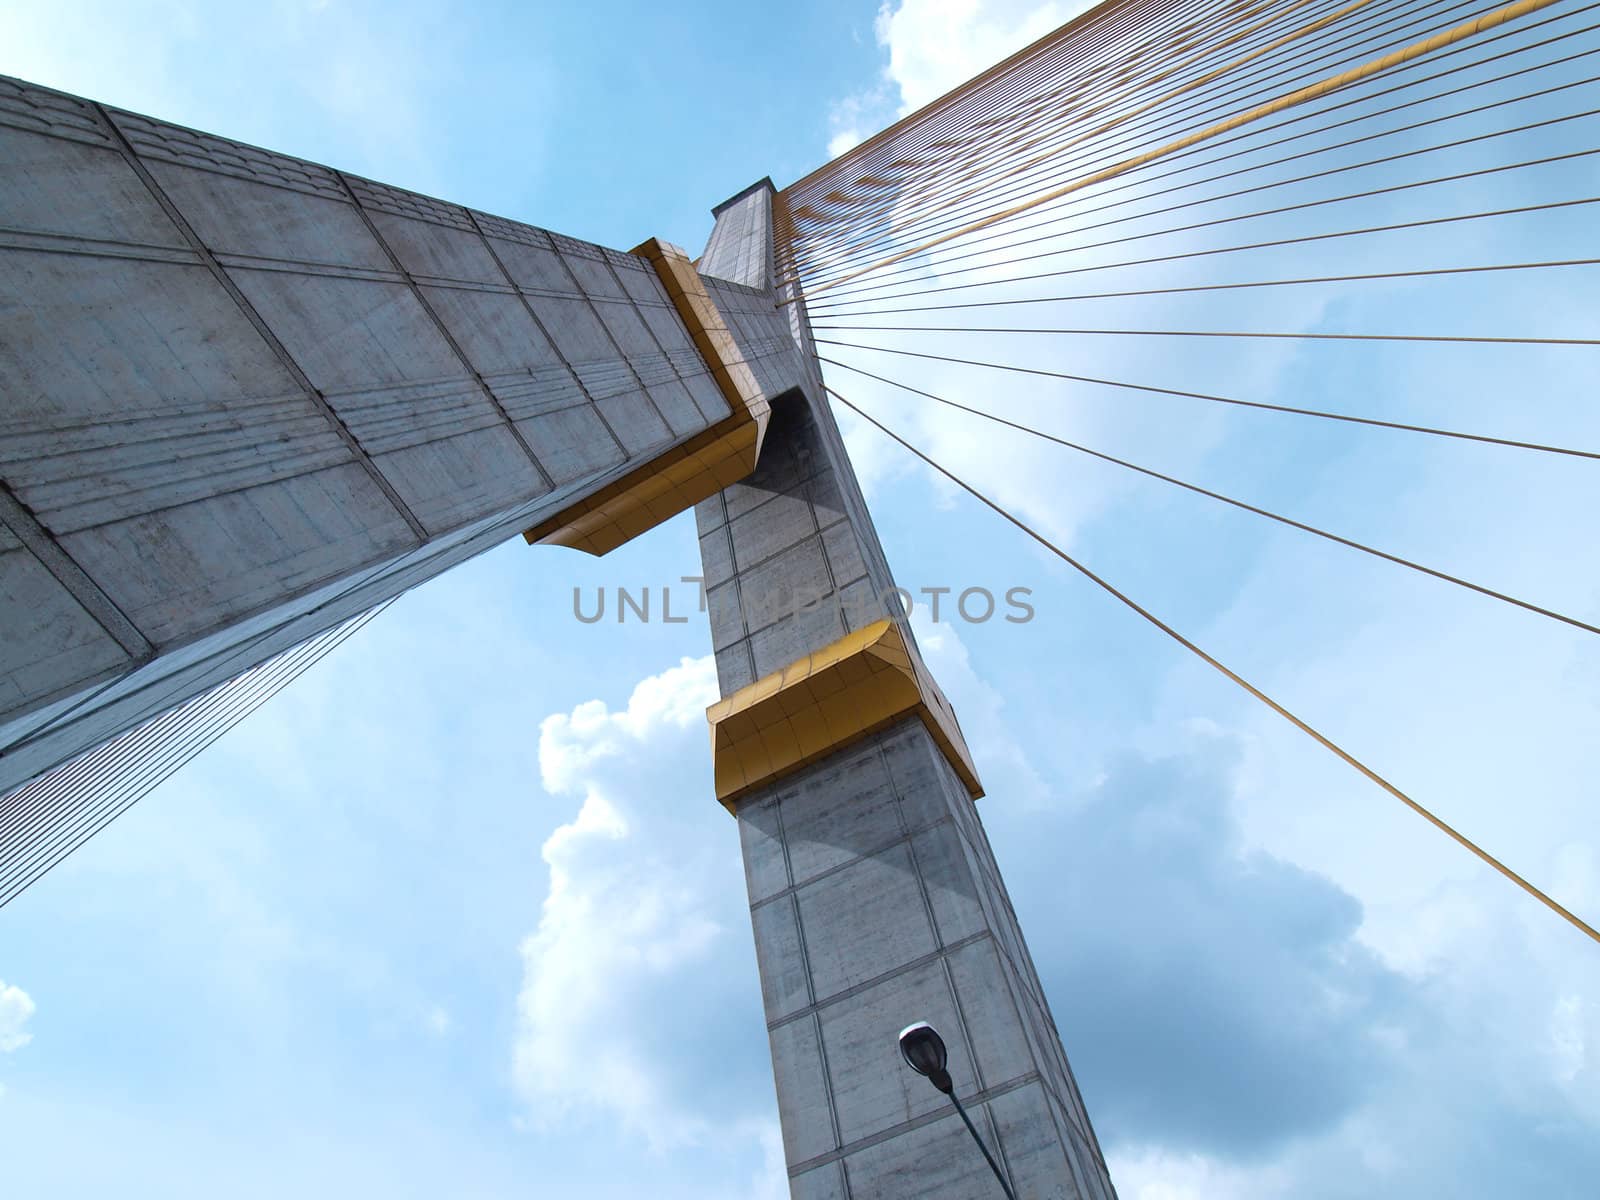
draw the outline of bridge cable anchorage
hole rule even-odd
[[[139,724],[123,736],[25,785],[6,798],[12,803],[0,845],[0,897],[20,881],[24,886],[38,876],[29,872],[86,825],[93,825],[96,814],[116,806],[123,789],[140,794],[188,759],[190,742],[223,720],[243,700],[245,712],[270,695],[278,681],[292,678],[318,646],[314,638],[254,671],[220,685],[187,704]],[[109,785],[109,795],[98,794]]]
[[[1075,197],[1048,208],[1052,215],[1040,220],[1013,226],[963,243],[971,248],[1033,230],[1079,220],[1082,216],[1104,211],[1121,209],[1133,199],[1143,200],[1183,191],[1198,184],[1236,178],[1270,166],[1275,166],[1403,132],[1483,113],[1512,104],[1541,98],[1569,88],[1589,84],[1593,79],[1584,79],[1528,93],[1438,117],[1323,146],[1246,166],[1239,166],[1227,172],[1161,188],[1150,189],[1135,196],[1088,208],[1081,207],[1093,200],[1104,199],[1117,193],[1241,156],[1258,153],[1263,149],[1352,123],[1368,120],[1380,113],[1364,114],[1273,142],[1249,147],[1146,178],[1139,178],[1088,196]],[[1002,249],[1031,244],[1044,239],[1036,237],[1004,242],[986,249],[973,249],[941,256],[940,263],[947,264]],[[1428,96],[1382,112],[1394,111],[1417,104],[1443,99],[1455,93],[1511,78],[1507,75]],[[922,268],[913,264],[885,271],[878,276],[880,286],[886,286],[895,276],[913,274]],[[1599,47],[1547,64],[1536,64],[1525,71],[1539,70],[1599,53]],[[1442,143],[1437,146],[1422,149],[1419,154],[1457,143]],[[1348,170],[1380,159],[1353,165],[1340,170]],[[859,289],[842,289],[840,295]]]
[[[1529,45],[1514,46],[1502,54],[1474,60],[1454,67],[1447,71],[1423,76],[1415,80],[1375,92],[1373,96],[1387,95],[1429,80],[1482,64],[1501,57],[1508,57],[1526,52],[1589,31],[1593,26],[1577,30],[1571,30]],[[1520,37],[1531,31],[1552,23],[1567,19],[1592,10],[1596,6],[1590,5],[1583,8],[1573,10],[1535,22],[1526,22],[1506,31],[1485,37],[1480,37],[1475,44],[1469,47],[1464,46],[1433,55],[1429,60],[1430,64],[1447,59],[1468,49],[1475,49],[1509,37]],[[1310,113],[1281,122],[1229,138],[1217,140],[1219,145],[1253,136],[1259,132],[1265,132],[1290,125],[1317,115],[1319,113]],[[1498,76],[1491,80],[1482,80],[1466,85],[1467,89],[1480,86],[1529,71],[1545,69],[1557,63],[1540,63],[1523,71],[1512,72],[1508,75]],[[828,170],[841,173],[847,169],[855,169],[854,151],[830,164]],[[1354,96],[1320,111],[1325,112],[1363,102],[1371,97]],[[813,233],[806,241],[806,246],[802,246],[795,252],[803,258],[807,252],[806,247],[814,243],[820,238],[829,237],[826,233]],[[1414,68],[1419,64],[1413,63],[1396,68],[1386,77],[1390,79],[1403,75]],[[1357,120],[1365,120],[1391,110],[1380,110],[1380,113],[1367,113],[1338,124],[1347,124]],[[796,189],[799,185],[786,190],[785,196],[789,199],[789,207],[794,207]],[[880,232],[873,235],[881,242],[888,234]],[[1195,151],[1174,154],[1175,160]],[[837,220],[830,215],[820,219],[832,220],[837,225]],[[1358,84],[1350,92],[1360,91],[1362,85]],[[795,258],[795,253],[788,256],[791,261]],[[888,181],[876,180],[881,185]],[[901,202],[897,193],[895,202]],[[985,119],[992,123],[992,119]],[[1555,60],[1559,62],[1568,60]],[[1278,139],[1282,141],[1291,139]],[[923,119],[920,114],[918,119]]]
[[[1006,509],[829,386],[827,393],[1039,544],[1146,621],[1156,627],[1446,835],[1596,943],[1600,943],[1599,931],[1363,762],[1227,666]]]
[[[1082,266],[1028,275],[1017,275],[997,281],[983,281],[888,295],[873,298],[887,300],[1062,277],[1130,267],[1156,265],[1263,249],[1271,249],[1364,236],[1569,209],[1600,204],[1600,195],[1501,209],[1497,209],[1304,235],[1289,238],[1178,252],[1145,258]],[[1101,244],[1108,245],[1140,239],[1127,238]],[[1049,256],[1038,253],[1034,258]]]
[[[1517,46],[1487,58],[1459,64],[1445,71],[1423,76],[1407,83],[1374,91],[1369,95],[1353,95],[1337,104],[1328,105],[1281,122],[1247,128],[1244,132],[1169,156],[1168,164],[1196,155],[1203,156],[1195,163],[1153,173],[1146,171],[1130,172],[1132,178],[1113,187],[1096,188],[1094,197],[1079,195],[1067,196],[1040,206],[1063,216],[1027,225],[1015,224],[1021,213],[996,223],[997,231],[980,237],[965,237],[964,241],[970,245],[1007,236],[1014,232],[1069,218],[1073,209],[1093,198],[1101,198],[1246,154],[1255,154],[1268,148],[1332,129],[1369,120],[1419,104],[1539,70],[1545,70],[1585,54],[1542,63],[1487,80],[1480,80],[1455,89],[1353,117],[1287,137],[1283,137],[1227,153],[1217,152],[1223,147],[1236,142],[1257,140],[1277,130],[1414,86],[1419,83],[1444,77],[1590,31],[1596,27],[1590,26],[1583,29],[1570,31],[1532,46]],[[885,221],[849,245],[840,245],[833,239],[840,235],[813,231],[795,253],[800,268],[819,267],[824,260],[831,260],[831,266],[836,272],[887,252],[895,246],[902,245],[909,234],[942,232],[961,224],[959,217],[943,225],[922,223],[917,216],[895,223],[885,213]],[[1090,169],[1104,161],[1104,151],[1119,148],[1094,146],[1066,162],[1053,163],[1038,173],[1037,179],[1013,192],[982,196],[990,208],[995,201],[1026,194],[1030,187],[1052,185],[1075,168]],[[915,215],[922,194],[912,182],[891,190],[896,212],[910,211]],[[1463,46],[1429,60],[1435,62],[1506,37],[1520,36],[1536,26],[1521,26],[1470,46]],[[1455,119],[1479,110],[1468,110],[1460,113],[1448,114],[1432,123]],[[879,274],[895,275],[914,270],[915,266],[902,266]],[[841,214],[835,209],[829,209],[826,219],[838,225]],[[1230,105],[1211,110],[1210,116],[1236,111]],[[1383,130],[1368,136],[1368,140],[1391,135],[1395,130]],[[866,220],[871,214],[857,212],[849,214],[857,222]],[[1389,80],[1411,68],[1403,68],[1388,75]],[[1359,84],[1349,91],[1361,92],[1364,86]],[[1125,148],[1133,148],[1140,143],[1128,142]],[[1561,19],[1555,16],[1540,24]],[[1249,170],[1273,164],[1263,163]],[[845,233],[850,227],[841,227],[840,233]],[[841,169],[847,160],[840,160]]]
[[[1173,94],[1132,109],[1118,108],[1119,101],[1139,99],[1153,82],[1172,76],[1170,69],[1152,77],[1123,74],[1108,88],[1096,79],[1097,104],[1090,109],[1074,108],[1056,126],[1057,135],[1037,135],[1027,128],[1005,140],[1008,147],[1022,139],[1022,150],[1045,148],[1020,167],[998,154],[960,176],[971,204],[948,200],[937,186],[917,190],[914,180],[906,186],[919,199],[946,200],[930,207],[934,214],[949,210],[942,224],[919,204],[912,217],[881,233],[842,244],[838,239],[852,236],[845,226],[822,243],[837,253],[861,256],[888,236],[943,232],[1005,200],[1021,197],[1049,177],[1083,163],[1104,162],[1107,155],[1150,143],[1138,140],[1141,132],[1163,141],[1179,130],[1199,130],[1257,98],[1276,96],[1284,85],[1285,68],[1307,68],[1329,57],[1330,46],[1319,42],[1286,55],[1267,54],[1238,76],[1210,73],[1210,84],[1200,79],[1191,102],[1168,111],[1160,108]],[[1401,42],[1400,33],[1430,18],[1426,15],[1396,26],[1390,14],[1380,12],[1349,28],[1332,45],[1349,43],[1354,35],[1378,28],[1380,32],[1359,45],[1386,38]],[[888,202],[879,196],[865,196],[829,207],[828,218],[837,226],[840,215],[859,220],[888,211]],[[1100,131],[1076,138],[1072,134],[1093,115],[1112,111],[1116,118]],[[920,169],[919,179],[938,178],[945,162],[941,156],[911,162]],[[849,153],[829,166],[841,170],[856,163]],[[1365,55],[1353,53],[1319,69],[1361,60]],[[1453,0],[1443,12],[1472,7],[1472,0]],[[994,126],[999,115],[984,111],[980,126]],[[1429,32],[1449,28],[1449,21],[1429,28]],[[1317,70],[1303,70],[1300,78],[1315,77]],[[1246,86],[1260,82],[1261,86],[1249,93]],[[1429,9],[1428,0],[1411,7]],[[995,186],[999,180],[1011,180],[1004,188]],[[1063,151],[1078,149],[1063,161]],[[1159,109],[1151,120],[1141,118]]]
[[[1112,238],[1037,251],[1024,255],[945,270],[942,263],[934,268],[941,278],[945,278],[1092,250],[1214,228],[1239,222],[1279,216],[1345,202],[1367,200],[1418,189],[1577,160],[1600,155],[1600,147],[1588,147],[1575,151],[1392,185],[1269,209],[1259,210]],[[886,293],[881,290],[888,287],[903,287],[907,281],[869,285],[841,292],[825,304],[838,306],[842,297],[858,297],[857,303],[978,287],[995,286],[1087,270],[1109,269],[1116,266],[1142,265],[1159,259],[1148,259],[1027,275],[1012,275],[995,280]],[[1264,246],[1293,245],[1340,236],[1355,236],[1373,232],[1391,232],[1398,226],[1380,226],[1369,229],[1305,235],[1273,242],[1247,245],[1241,249],[1258,249]],[[1148,213],[1135,214],[1081,227],[1079,231],[1105,227],[1189,206],[1184,203]],[[1411,228],[1449,220],[1470,219],[1477,214],[1464,214],[1441,218],[1430,218],[1407,223]],[[1188,252],[1191,257],[1206,253],[1236,252],[1230,248]],[[1524,211],[1514,210],[1491,210],[1487,215],[1502,215]],[[1600,115],[1600,108],[1573,115],[1584,117]],[[1563,117],[1540,125],[1555,124],[1574,117]],[[1245,191],[1264,190],[1276,185],[1268,184]]]
[[[1118,90],[1098,98],[1097,108],[1072,108],[1078,124],[1124,97],[1203,62],[1229,27],[1214,21],[1196,21],[1204,5],[1173,2],[1150,5],[1124,5],[1117,14],[1084,14],[910,116],[898,122],[792,185],[797,194],[817,196],[843,165],[863,170],[882,168],[889,158],[941,148],[946,143],[933,141],[935,134],[961,125],[977,96],[987,112],[1027,110],[1028,86],[1063,79],[1069,82],[1094,75],[1099,68],[1119,66]],[[1078,24],[1094,17],[1101,26],[1092,36],[1076,37]],[[1270,24],[1270,18],[1247,29],[1231,40],[1251,39]]]
[[[183,706],[145,722],[114,741],[71,762],[12,794],[54,797],[54,812],[46,812],[44,825],[31,831],[24,828],[21,844],[14,842],[0,882],[0,907],[11,900],[127,808],[375,616],[376,608],[292,649],[259,668],[220,685]],[[96,792],[103,795],[76,813],[74,807]],[[63,821],[72,822],[46,841],[52,825]]]
[[[1359,115],[1286,137],[1264,142],[1227,153],[1208,153],[1191,164],[1153,173],[1146,171],[1131,172],[1131,178],[1115,186],[1096,188],[1092,195],[1069,195],[1039,206],[1057,215],[1027,224],[1015,224],[1021,214],[996,223],[997,231],[983,236],[963,238],[964,244],[973,245],[1074,218],[1074,210],[1083,204],[1204,167],[1348,125],[1368,121],[1390,113],[1539,70],[1544,70],[1588,56],[1591,51],[1553,60],[1384,109]],[[855,245],[828,248],[825,234],[812,234],[796,252],[800,268],[819,265],[813,259],[829,259],[836,270],[865,261],[899,244],[918,227],[915,219],[873,230]],[[1374,140],[1428,125],[1455,120],[1545,94],[1538,92],[1452,113],[1419,123],[1382,130],[1353,139],[1237,169],[1232,174],[1241,174],[1327,151]],[[1176,161],[1239,141],[1254,141],[1275,130],[1339,109],[1368,101],[1371,96],[1355,96],[1337,105],[1329,106],[1278,124],[1251,128],[1242,133],[1172,157]],[[1406,85],[1375,92],[1374,96],[1385,95],[1420,82],[1449,75],[1489,61],[1523,52],[1530,47],[1519,47],[1484,60],[1465,64]],[[1103,159],[1087,154],[1072,162],[1052,166],[1049,175],[1039,180],[1041,184],[1053,182],[1072,166],[1090,167]],[[900,209],[912,208],[920,196],[914,186],[895,190],[895,202]],[[879,279],[916,270],[915,264],[878,272]],[[1560,36],[1569,38],[1594,29],[1595,25]],[[1175,188],[1149,190],[1145,195],[1161,195]],[[1099,211],[1110,206],[1103,205],[1086,211]],[[1552,90],[1558,91],[1577,84],[1568,84]],[[987,196],[989,203],[1001,197]]]
[[[1599,452],[1334,412],[1271,403],[1060,372],[1011,364],[1004,364],[888,347],[818,338],[817,345],[828,345],[931,360],[1148,393],[1200,400],[1238,407],[1316,418],[1374,427],[1595,460],[1600,460]]]
[[[265,698],[274,689],[314,658],[315,641],[292,650],[270,664],[271,670],[260,670],[221,685],[186,706],[150,720],[97,751],[91,752],[12,794],[39,802],[8,824],[7,862],[0,876],[0,895],[6,903],[110,820]]]
[[[824,357],[823,361],[955,409],[1207,497],[1284,525],[1494,599],[1592,634],[1600,635],[1600,627],[1570,616],[1300,521],[1178,478],[1006,418],[998,414],[966,405],[912,386],[908,384]]]
[[[1128,135],[1137,130],[1137,125],[1118,127],[1118,139],[1096,138],[1072,162],[1099,155],[1101,162],[1109,150],[1133,144]],[[1003,156],[986,154],[980,163],[964,173],[957,182],[973,184],[995,173],[1006,166],[1007,159]],[[1119,79],[1123,96],[1137,96],[1142,87],[1150,82],[1148,78],[1128,76]],[[921,176],[928,176],[928,166],[943,167],[946,155],[935,155],[933,162],[901,159],[891,166],[902,167],[908,163],[919,168]],[[1239,100],[1225,98],[1223,103],[1201,113],[1202,118],[1213,116],[1220,112],[1231,111],[1237,107]],[[882,240],[882,234],[878,232],[845,248],[852,251],[859,251],[870,247],[874,239]],[[913,181],[906,184],[906,189],[916,192],[916,199],[938,199],[940,194],[936,188],[925,197]],[[994,199],[1006,197],[1007,192],[998,192],[992,186],[980,190],[984,199],[992,204]],[[840,224],[839,204],[834,204],[823,219],[836,227]],[[899,232],[924,226],[927,222],[914,219],[894,226],[894,231]],[[850,237],[849,228],[839,228],[832,236],[825,230],[814,241],[841,236]],[[1023,143],[1022,150],[1038,145],[1041,139],[1030,134]],[[1172,127],[1172,118],[1181,114],[1162,114],[1167,123],[1160,128],[1169,134]],[[997,118],[985,112],[978,124],[985,126],[993,125]],[[842,207],[847,210],[860,210],[863,201],[845,201]],[[1069,131],[1082,120],[1069,119],[1065,123],[1065,130]],[[1103,100],[1099,106],[1087,112],[1091,114],[1106,110],[1108,106]],[[1006,140],[1007,146],[1013,145],[1024,135],[1020,133]],[[936,144],[941,148],[956,144],[946,141]],[[1052,163],[1051,170],[1061,170],[1062,163]],[[825,203],[834,203],[835,195],[825,197]],[[1085,115],[1081,109],[1074,110],[1069,106],[1069,112],[1076,111],[1080,117]],[[870,198],[865,203],[869,209],[875,202]],[[1059,159],[1059,154],[1040,156]],[[991,159],[997,164],[993,168],[987,165]],[[854,212],[848,215],[860,216],[869,214]],[[968,144],[973,140],[969,137],[961,144]],[[1103,91],[1105,87],[1101,86],[1095,90]],[[1023,187],[1020,182],[1012,187]],[[880,209],[883,202],[876,201]],[[981,114],[972,114],[975,118]],[[841,164],[848,160],[840,160]]]
[[[983,256],[1041,243],[1057,243],[1066,234],[1061,231],[943,257],[932,267],[941,278],[1038,260],[1043,258],[1280,215],[1362,200],[1594,156],[1600,148],[1588,147],[1580,150],[1411,181],[1284,206],[1147,231],[1124,237],[1055,248],[1001,259]],[[1600,115],[1599,107],[1560,116],[1283,179],[1136,212],[1127,212],[1128,199],[1068,214],[1028,228],[1072,220],[1074,235],[1324,178],[1356,170],[1386,165],[1444,150],[1450,150]],[[851,301],[850,297],[884,298],[872,294],[905,287],[914,280],[879,277],[878,281],[842,289],[812,308],[817,311]],[[1156,191],[1136,199],[1184,191],[1225,177],[1215,176]],[[1121,214],[1107,220],[1082,223],[1079,218],[1109,210]],[[962,268],[951,265],[974,257],[983,261]],[[1579,81],[1585,85],[1600,83],[1600,75]]]
[[[1033,197],[839,275],[835,275],[805,289],[812,296],[995,225],[1060,198],[1110,180],[1185,149],[1384,72],[1406,62],[1476,36],[1482,32],[1552,5],[1558,0],[1517,0],[1493,12],[1474,18],[1447,31],[1287,93],[1207,127],[1075,179]],[[1288,35],[1293,40],[1322,27],[1317,21]],[[1342,15],[1363,6],[1359,1],[1338,13]]]
[[[344,621],[172,709],[141,722],[114,739],[33,780],[0,799],[0,909],[10,903],[83,844],[317,662],[362,629],[392,603],[391,599]]]
[[[1007,227],[965,241],[970,248],[1039,228],[1058,225],[1079,217],[1078,206],[1144,185],[1311,137],[1317,134],[1357,124],[1600,54],[1600,46],[1411,99],[1397,104],[1221,154],[1213,154],[1188,165],[1138,177],[1103,190],[1090,197],[1071,197],[1047,207],[1054,215],[1026,224],[1007,223]],[[1222,139],[1207,148],[1257,139],[1263,133],[1301,123],[1327,113],[1364,104],[1377,97],[1397,93],[1489,63],[1600,30],[1600,24],[1592,24],[1495,55],[1465,63],[1366,95],[1356,95],[1323,109],[1305,113],[1267,127],[1260,127]],[[1577,86],[1580,81],[1486,104],[1339,143],[1236,168],[1228,173],[1142,193],[1140,200],[1177,191],[1196,184],[1236,176],[1334,149],[1476,114]],[[945,265],[997,249],[1026,245],[1043,239],[1029,238],[986,250],[972,249],[940,258]],[[918,272],[917,265],[905,265],[885,271],[880,279]],[[1514,28],[1484,41],[1495,41],[1522,34],[1523,28]],[[888,230],[875,236],[877,246],[892,242],[893,233]],[[1091,213],[1121,206],[1120,201],[1082,211]],[[1437,57],[1447,58],[1476,47],[1462,46]],[[1202,153],[1198,149],[1175,155],[1175,160]],[[1573,14],[1560,14],[1538,24],[1561,20]],[[1599,1],[1580,11],[1600,8]]]

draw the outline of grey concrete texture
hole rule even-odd
[[[901,1063],[896,1037],[907,1024],[928,1019],[946,1038],[955,1085],[1020,1197],[1109,1200],[1115,1193],[975,806],[924,725],[914,716],[751,794],[737,810],[792,1195],[798,1200],[997,1196],[990,1170],[946,1099]],[[715,297],[738,285],[761,298],[734,328],[737,339],[787,342],[790,356],[773,355],[764,384],[778,391],[756,472],[696,508],[718,680],[724,696],[888,614],[894,581],[824,394],[802,302],[774,286],[772,191],[770,183],[742,193],[716,210],[717,224],[699,265]]]
[[[912,718],[747,797],[738,813],[784,1142],[795,1197],[967,1197],[996,1194],[988,1169],[945,1098],[900,1061],[897,1031],[917,1020],[931,1021],[947,1042],[954,1085],[1019,1197],[1110,1199],[1115,1193],[972,800],[921,722]]]
[[[894,581],[825,395],[803,306],[787,288],[756,291],[775,282],[771,184],[765,181],[718,208],[714,232],[698,265],[719,305],[735,285],[759,296],[761,311],[744,315],[733,333],[748,352],[782,344],[787,350],[767,353],[761,378],[770,395],[777,394],[761,458],[751,477],[696,506],[720,687],[725,695],[871,622],[897,614],[893,599]],[[913,656],[919,653],[909,626],[904,631]]]
[[[639,258],[281,155],[0,77],[0,386],[7,400],[0,416],[0,792],[558,512],[731,412],[651,267]],[[775,332],[750,317],[747,339],[770,342]],[[753,304],[747,289],[735,289],[732,321]]]

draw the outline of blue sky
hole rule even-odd
[[[703,710],[714,694],[705,625],[574,621],[573,588],[662,587],[698,570],[692,521],[682,517],[604,560],[513,542],[409,595],[0,915],[0,1179],[15,1196],[351,1195],[770,1197],[786,1194],[735,829],[712,799]],[[919,638],[971,737],[989,793],[981,808],[1124,1198],[1589,1195],[1600,1168],[1600,952],[1346,769],[855,421],[844,422],[892,563],[905,585],[1034,589],[1030,624],[919,625]],[[713,204],[765,173],[782,183],[1063,18],[1065,5],[815,2],[789,20],[760,5],[360,5],[14,4],[0,18],[0,70],[623,248],[655,234],[697,250]],[[1022,439],[833,372],[835,387],[882,414],[1593,920],[1600,911],[1600,654],[1590,637]],[[1593,465],[1145,399],[1100,396],[899,362],[887,371],[1589,619],[1600,620]],[[1591,446],[1600,444],[1593,351],[1216,345],[1130,349],[1104,340],[1026,350],[1037,364]],[[1231,319],[1266,328],[1504,328],[1595,336],[1592,273],[1242,299],[1225,314],[1182,300],[1133,314],[1148,325]],[[1590,222],[1555,219],[1411,242],[1417,263],[1594,254]],[[1595,192],[1591,159],[1554,176],[1489,182],[1456,197],[1463,210],[1527,191]],[[1292,265],[1343,271],[1386,251],[1342,246]],[[1344,213],[1403,220],[1405,201]]]

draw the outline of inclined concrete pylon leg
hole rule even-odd
[[[688,268],[594,245],[287,156],[0,76],[0,587],[0,794],[494,545],[591,502],[740,415],[712,359],[665,284]],[[561,556],[545,552],[529,569],[561,570]],[[678,497],[681,510],[714,488]]]
[[[884,618],[893,581],[826,402],[798,305],[782,308],[801,349],[800,388],[775,400],[755,473],[695,507],[722,700],[711,712],[719,798],[738,816],[792,1194],[799,1200],[968,1198],[999,1194],[988,1167],[945,1097],[901,1064],[895,1036],[913,1020],[929,1020],[946,1038],[956,1087],[1019,1197],[1110,1198],[1115,1193],[973,801],[978,782],[953,717],[922,665],[909,631]],[[764,182],[724,204],[699,269],[715,297],[724,278],[776,298],[772,260],[773,190]]]

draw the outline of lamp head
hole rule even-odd
[[[946,1069],[947,1053],[945,1044],[936,1030],[927,1022],[918,1022],[903,1029],[898,1038],[901,1052],[908,1066],[919,1074],[928,1078],[939,1091],[948,1094],[952,1091],[951,1077]]]

